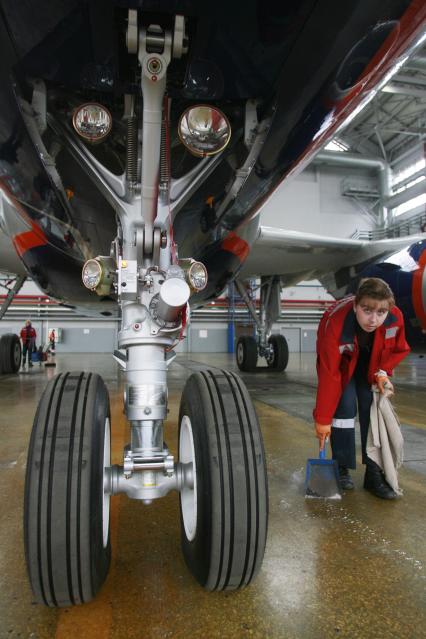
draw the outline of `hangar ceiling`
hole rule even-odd
[[[341,195],[351,198],[356,204],[363,215],[367,216],[378,230],[365,233],[366,237],[392,236],[409,235],[426,229],[426,162],[425,158],[426,128],[426,46],[417,50],[378,92],[368,104],[337,135],[314,160],[315,165],[323,163],[347,167],[347,176],[341,183]],[[350,175],[351,168],[362,168],[376,176],[376,187],[364,184]],[[333,153],[329,151],[345,151],[349,153]]]
[[[392,166],[399,162],[402,156],[415,146],[423,143],[426,137],[426,47],[412,56],[391,80],[341,133],[338,137],[351,151],[370,156],[382,157]]]

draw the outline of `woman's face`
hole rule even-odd
[[[362,329],[368,332],[372,332],[382,325],[385,320],[390,309],[388,300],[381,301],[368,297],[363,297],[358,304],[354,304],[354,311],[358,322]]]

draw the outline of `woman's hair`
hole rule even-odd
[[[367,278],[361,279],[355,297],[355,304],[359,304],[362,298],[367,297],[381,301],[388,301],[390,308],[396,304],[392,290],[386,282],[379,278],[371,277]]]

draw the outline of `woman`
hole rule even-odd
[[[385,387],[393,392],[393,387],[389,379],[395,366],[411,351],[405,339],[404,322],[401,311],[396,307],[392,291],[386,282],[378,278],[368,278],[361,281],[356,295],[345,298],[338,302],[325,313],[319,325],[317,341],[317,364],[318,384],[316,405],[313,413],[316,433],[323,449],[325,439],[331,435],[332,458],[338,461],[340,482],[342,489],[352,489],[354,485],[348,470],[356,468],[355,447],[355,418],[358,402],[358,409],[361,432],[362,460],[366,467],[364,487],[378,497],[393,500],[397,495],[386,482],[379,466],[366,456],[366,445],[372,399],[371,385],[375,383],[383,394]]]

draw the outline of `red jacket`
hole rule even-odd
[[[314,420],[322,425],[326,425],[331,423],[343,391],[353,374],[358,360],[359,350],[356,333],[357,321],[353,309],[354,295],[341,300],[327,310],[323,316],[319,325],[317,339],[317,364],[318,384],[316,404],[313,414]],[[395,366],[409,353],[410,349],[405,339],[404,322],[401,312],[395,305],[388,314],[384,323],[375,331],[368,372],[368,384],[374,384],[374,374],[380,370],[384,370],[390,377]]]
[[[34,344],[36,337],[36,333],[35,329],[31,326],[32,327],[23,327],[20,333],[20,335],[21,339],[24,344],[28,341],[29,342],[33,342]]]

